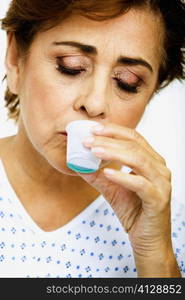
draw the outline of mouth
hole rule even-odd
[[[60,132],[61,135],[67,136],[67,132]]]
[[[63,140],[67,142],[67,132],[59,132],[60,135],[63,136]]]

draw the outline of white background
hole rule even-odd
[[[166,88],[159,94],[155,96],[147,108],[142,120],[137,129],[148,141],[154,148],[158,152],[165,158],[168,166],[172,172],[173,196],[180,201],[185,201],[185,182],[184,178],[185,162],[185,82],[181,83],[178,81],[174,81],[170,86]],[[6,34],[0,29],[0,137],[8,136],[16,133],[17,129],[14,125],[13,121],[7,120],[7,112],[4,107],[4,96],[5,84],[2,84],[1,80],[5,73],[4,62],[4,58],[6,50]],[[10,2],[9,0],[1,0],[0,7],[0,19],[4,16]]]

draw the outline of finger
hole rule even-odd
[[[150,209],[151,210],[152,208],[152,214],[156,212],[156,208],[158,210],[162,210],[167,203],[169,202],[169,198],[164,195],[163,196],[164,192],[160,191],[157,189],[155,187],[152,183],[145,178],[139,175],[135,175],[123,173],[120,171],[115,170],[107,168],[106,167],[103,171],[106,177],[113,182],[118,184],[131,191],[136,193],[143,202],[143,208],[146,209],[146,207]],[[148,203],[150,206],[148,207]]]
[[[162,164],[157,160],[155,160],[147,150],[137,143],[130,141],[116,140],[112,138],[108,137],[100,136],[95,136],[94,140],[88,141],[84,141],[84,146],[91,147],[95,155],[103,155],[97,157],[107,160],[116,160],[124,165],[128,166],[133,169],[136,174],[140,174],[151,180],[159,181],[159,176],[164,176],[167,180],[171,180],[171,175],[169,170]],[[99,148],[99,147],[104,149],[106,153],[97,153],[95,148]]]
[[[99,127],[96,126],[92,128],[92,132],[97,135],[101,135],[118,139],[126,139],[134,141],[140,144],[146,149],[148,150],[153,157],[161,162],[166,165],[166,163],[163,157],[158,154],[146,140],[143,136],[134,129],[123,126],[118,125],[114,123],[109,123],[104,125],[102,130],[94,129]]]
[[[149,201],[148,200],[148,196],[150,189],[151,191],[152,184],[145,178],[139,175],[135,175],[123,173],[120,171],[114,170],[109,168],[105,168],[103,171],[106,177],[107,177],[112,181],[118,184],[123,186],[129,190],[138,194],[138,195],[141,199]],[[141,194],[142,192],[142,196]]]
[[[118,147],[117,149],[113,148],[109,146],[110,147],[94,147],[90,150],[94,153],[95,156],[104,160],[112,161],[121,163],[123,165],[127,165],[133,169],[135,174],[143,176],[160,187],[166,184],[166,178],[162,176],[161,175],[157,168],[159,166],[151,157],[147,157],[147,155],[139,154],[132,153],[129,151],[123,151],[123,149]]]

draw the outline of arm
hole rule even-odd
[[[138,274],[138,277],[154,277],[161,278],[159,277],[168,278],[173,278],[177,277],[180,278],[181,274],[175,257],[172,248],[164,250],[164,252],[159,251],[155,253],[151,253],[151,256],[145,257],[147,256],[144,257],[135,253],[134,254],[136,266]]]
[[[108,162],[119,163],[131,167],[133,171],[127,174],[115,169],[101,169],[92,174],[78,174],[83,178],[103,195],[113,208],[125,230],[128,234],[133,250],[137,271],[139,277],[181,277],[172,248],[171,233],[171,172],[167,167],[165,161],[148,143],[139,133],[132,129],[111,123],[106,125],[102,131],[96,132],[94,140],[89,143],[84,143],[85,147],[90,147],[96,156]],[[101,147],[102,151],[97,151]]]

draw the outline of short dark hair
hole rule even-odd
[[[157,89],[160,89],[168,85],[173,79],[185,79],[185,73],[184,69],[185,61],[185,4],[184,0],[169,0],[167,1],[161,0],[80,0],[12,0],[12,1],[5,17],[2,21],[2,29],[14,33],[19,49],[22,53],[27,53],[36,33],[53,27],[74,12],[91,19],[100,21],[116,17],[126,12],[133,7],[140,7],[147,6],[152,10],[161,15],[165,29],[165,35],[164,46],[165,60],[161,65],[159,72]],[[19,100],[17,95],[11,93],[8,87],[6,90],[5,99],[9,117],[18,120],[19,112]]]

